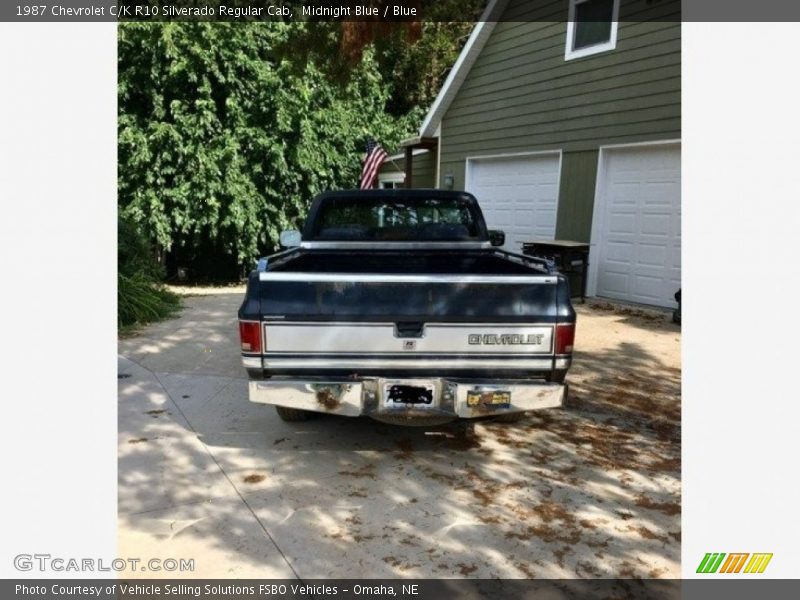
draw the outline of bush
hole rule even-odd
[[[130,277],[118,273],[118,328],[125,328],[163,319],[172,315],[180,308],[180,302],[178,297],[166,289],[159,283],[140,273]]]
[[[163,269],[157,262],[149,245],[132,224],[121,219],[118,223],[118,328],[122,329],[162,319],[174,314],[181,307],[179,298],[163,286],[160,280],[163,275]]]

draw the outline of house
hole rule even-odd
[[[491,228],[505,230],[508,250],[520,252],[522,242],[559,239],[591,243],[588,294],[659,306],[675,306],[673,295],[680,287],[680,235],[681,41],[680,4],[672,0],[492,0],[464,47],[415,138],[404,141],[402,151],[379,174],[385,185],[430,186],[466,190],[476,194]]]
[[[413,168],[410,179],[407,175],[405,151],[386,158],[378,173],[378,187],[382,189],[390,189],[405,186],[408,181],[413,181],[414,187],[423,188],[436,188],[437,154],[435,148],[418,148],[412,150],[412,159],[409,163]]]

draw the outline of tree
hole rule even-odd
[[[323,190],[356,187],[366,140],[373,137],[390,150],[415,131],[446,70],[471,24],[450,25],[433,23],[423,25],[419,44],[412,46],[399,33],[360,47],[358,61],[342,50],[343,36],[341,24],[303,23],[120,23],[119,28],[119,210],[122,217],[135,224],[154,245],[189,268],[191,277],[237,277],[239,265],[251,265],[254,259],[274,249],[280,231],[298,226],[312,197]],[[344,60],[348,64],[346,77],[336,77],[333,66]]]

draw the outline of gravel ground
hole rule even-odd
[[[680,577],[680,329],[670,322],[668,313],[596,301],[575,307],[579,313],[574,364],[569,376],[570,400],[568,408],[536,412],[520,423],[470,422],[431,428],[394,427],[363,419],[325,417],[296,425],[281,422],[271,408],[247,402],[245,373],[239,364],[234,316],[242,291],[189,288],[181,317],[151,326],[120,343],[119,474],[119,556],[195,556],[197,577],[331,577]]]

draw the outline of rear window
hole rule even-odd
[[[313,239],[322,240],[429,241],[452,241],[478,239],[481,233],[472,203],[458,198],[432,198],[329,198],[321,206],[316,216]]]

